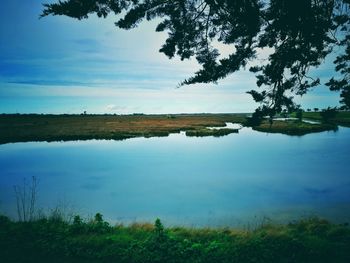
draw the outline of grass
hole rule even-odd
[[[138,137],[154,137],[167,136],[172,133],[178,133],[185,130],[187,136],[223,136],[232,133],[238,132],[238,130],[225,128],[216,130],[209,129],[206,127],[221,127],[225,126],[225,122],[239,123],[244,126],[248,126],[246,116],[249,114],[185,114],[163,115],[124,115],[120,116],[116,115],[47,115],[29,114],[25,115],[15,114],[2,114],[0,117],[0,144],[15,142],[42,141],[64,141],[75,140],[106,139],[121,140]],[[339,112],[335,118],[330,120],[329,123],[313,124],[304,123],[293,121],[275,121],[271,126],[266,120],[259,126],[253,126],[254,130],[273,133],[280,133],[290,135],[302,135],[310,133],[336,129],[338,124],[350,127],[350,112]],[[315,112],[305,112],[302,117],[310,119],[321,120],[320,114]]]
[[[274,121],[271,125],[266,119],[258,126],[251,127],[255,130],[263,132],[274,133],[280,133],[290,135],[300,136],[311,133],[315,133],[325,131],[336,130],[337,126],[333,124],[329,123],[312,124],[301,122],[297,120],[281,121]]]
[[[320,112],[303,112],[302,115],[303,119],[307,119],[319,121],[319,124],[312,124],[296,120],[282,121],[273,121],[272,125],[266,120],[262,122],[259,126],[251,127],[255,130],[263,132],[274,133],[281,133],[283,134],[300,136],[311,133],[315,133],[325,131],[336,130],[338,129],[338,125],[350,127],[350,112],[341,111],[336,113],[335,117],[325,121],[322,117]],[[296,113],[292,113],[290,117],[296,117]]]
[[[135,224],[128,226],[119,225],[111,226],[100,217],[96,215],[94,220],[84,222],[81,218],[76,216],[73,222],[69,223],[63,220],[46,218],[30,222],[14,222],[4,216],[0,217],[0,262],[119,262],[123,263],[174,262],[202,263],[207,262],[338,262],[350,262],[350,228],[346,225],[339,225],[317,218],[311,218],[284,225],[267,224],[250,231],[245,230],[204,228],[200,229],[185,228],[181,227],[165,228],[158,219],[154,225],[148,224]]]
[[[193,137],[201,137],[210,136],[219,137],[227,135],[233,133],[238,133],[239,131],[239,129],[224,128],[220,129],[214,129],[203,128],[199,129],[191,130],[186,131],[186,136]]]
[[[330,122],[336,125],[340,125],[350,127],[350,111],[341,111],[337,113],[335,118],[331,119]],[[322,121],[322,118],[320,112],[303,112],[303,118],[308,119],[320,121]],[[291,117],[295,117],[295,113],[291,115],[293,116]]]
[[[77,140],[100,139],[109,139],[120,140],[137,137],[167,136],[171,133],[178,133],[182,131],[201,130],[207,127],[216,127],[225,126],[225,122],[245,123],[245,114],[188,114],[166,115],[125,115],[121,116],[111,115],[36,115],[32,114],[28,115],[15,115],[0,115],[0,143],[39,141],[56,141]]]

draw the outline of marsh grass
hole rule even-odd
[[[312,124],[295,120],[278,121],[274,120],[272,124],[265,120],[258,126],[251,127],[255,130],[263,132],[274,133],[280,133],[295,136],[300,136],[311,133],[315,133],[325,131],[335,131],[339,128],[335,124],[329,123]]]
[[[0,262],[136,262],[258,262],[350,262],[350,229],[346,224],[338,225],[315,217],[301,220],[285,225],[266,223],[253,230],[241,230],[226,228],[221,229],[207,228],[164,227],[158,218],[154,225],[146,223],[135,223],[128,226],[120,225],[112,226],[104,221],[101,214],[97,214],[92,220],[86,221],[76,215],[71,223],[63,220],[53,220],[49,217],[29,222],[15,222],[3,216],[0,217]]]
[[[164,137],[170,134],[185,131],[188,136],[223,136],[232,133],[238,132],[238,130],[225,128],[216,130],[209,129],[206,127],[224,127],[226,122],[238,123],[244,126],[253,126],[254,130],[273,133],[281,133],[289,135],[302,135],[310,133],[336,129],[337,125],[350,126],[350,112],[339,112],[334,119],[332,119],[327,123],[322,123],[318,125],[314,125],[298,122],[288,122],[274,121],[272,126],[266,121],[260,125],[252,124],[247,117],[250,114],[177,114],[169,116],[167,115],[113,115],[47,115],[29,114],[25,115],[15,114],[0,114],[0,144],[15,142],[44,141],[61,141],[84,140],[98,139],[115,140],[123,140],[138,137]],[[302,117],[317,120],[322,120],[320,113],[304,112]]]
[[[190,130],[186,131],[186,136],[193,137],[203,137],[210,136],[219,137],[227,135],[233,133],[238,133],[239,131],[239,129],[224,128],[220,129],[216,129],[200,128],[202,129],[198,129]]]
[[[0,143],[38,141],[64,141],[77,140],[106,139],[121,140],[138,137],[162,137],[167,136],[171,133],[177,133],[184,131],[202,129],[206,127],[220,127],[225,126],[225,122],[245,123],[245,114],[179,114],[173,115],[170,119],[168,115],[125,115],[121,116],[115,115],[42,115],[30,114],[26,115],[8,114],[10,115],[2,114],[0,117]]]
[[[350,111],[338,111],[335,116],[329,120],[329,122],[336,125],[340,125],[350,127]],[[323,121],[322,112],[303,112],[303,118],[308,119],[320,121]],[[290,115],[293,117],[296,115],[294,114]]]

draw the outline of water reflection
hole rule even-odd
[[[39,206],[44,207],[52,207],[63,201],[74,208],[75,212],[87,215],[100,212],[109,220],[113,222],[153,221],[158,216],[168,224],[199,226],[207,225],[218,226],[242,225],[256,217],[267,216],[276,220],[290,220],[305,215],[316,214],[338,221],[347,221],[350,217],[350,178],[349,174],[350,148],[350,128],[340,128],[337,133],[327,132],[312,134],[301,137],[294,137],[278,134],[266,134],[253,131],[249,128],[242,128],[240,133],[218,138],[211,137],[193,138],[186,137],[183,133],[171,135],[165,138],[139,138],[123,141],[90,141],[55,143],[21,143],[0,145],[0,210],[12,216],[16,216],[13,185],[21,183],[22,179],[33,175],[39,178]]]
[[[225,128],[232,129],[242,129],[243,127],[243,125],[239,123],[235,123],[227,122],[226,121],[225,126],[221,127],[206,127],[209,129],[215,129],[213,130]]]
[[[316,120],[306,119],[308,118],[302,118],[302,122],[312,124],[321,124],[321,122]],[[274,118],[274,120],[278,120],[283,121],[293,120],[294,121],[299,120],[298,118],[294,118],[290,117],[291,118]]]

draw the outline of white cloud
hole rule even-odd
[[[107,105],[106,108],[107,111],[114,111],[118,109],[118,107],[114,104],[109,104],[111,105]]]
[[[69,109],[73,112],[87,108],[89,112],[103,113],[108,112],[122,113],[143,112],[147,113],[196,112],[243,112],[255,110],[256,105],[246,91],[257,88],[254,74],[241,70],[216,84],[201,84],[186,86],[176,89],[178,83],[191,76],[200,68],[195,59],[182,61],[176,57],[170,61],[164,54],[157,52],[167,37],[166,33],[153,32],[159,20],[141,23],[136,29],[126,31],[116,28],[114,24],[116,18],[112,16],[104,20],[93,16],[87,20],[79,21],[60,16],[38,20],[37,16],[41,11],[42,6],[38,3],[21,5],[11,4],[12,8],[21,12],[3,12],[12,28],[4,27],[2,34],[3,58],[0,63],[6,70],[0,72],[0,99],[7,100],[5,105],[0,103],[0,111],[4,112],[19,108],[24,110],[23,101],[27,107],[39,112],[50,109],[48,112]],[[235,49],[231,46],[216,44],[223,56],[227,56]],[[259,63],[271,53],[270,49],[259,50]],[[313,96],[310,100],[316,104],[318,99],[324,101],[326,97]],[[325,68],[320,74],[324,79],[329,69]],[[41,109],[38,101],[46,105]],[[77,109],[71,107],[76,104]],[[315,95],[320,93],[316,90]]]

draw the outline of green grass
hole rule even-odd
[[[339,125],[350,127],[350,112],[348,111],[341,111],[337,113],[335,118],[331,119],[330,122],[334,124]],[[305,119],[309,119],[313,120],[322,121],[322,116],[321,118],[320,112],[303,112],[303,118]],[[290,115],[292,116],[290,117],[295,117],[295,113],[294,113]]]
[[[186,131],[186,136],[193,137],[201,137],[210,136],[219,137],[227,135],[233,133],[238,133],[239,131],[239,129],[224,128],[220,129],[213,129],[204,128],[200,129],[190,130]]]
[[[311,124],[303,122],[292,120],[294,121],[273,121],[272,125],[268,121],[264,121],[258,126],[251,127],[255,130],[263,132],[274,133],[280,133],[289,135],[300,136],[307,134],[320,132],[325,131],[336,130],[337,126],[333,124],[329,123]]]
[[[346,225],[338,225],[316,218],[312,218],[285,225],[275,225],[271,224],[263,225],[256,229],[249,231],[230,229],[219,229],[209,228],[197,229],[178,227],[164,228],[158,219],[154,225],[148,224],[135,224],[128,226],[118,225],[112,227],[101,219],[85,222],[76,217],[73,223],[69,223],[62,220],[46,218],[31,222],[14,222],[5,217],[0,217],[0,262],[119,262],[123,263],[172,262],[248,262],[350,262],[350,228]]]

